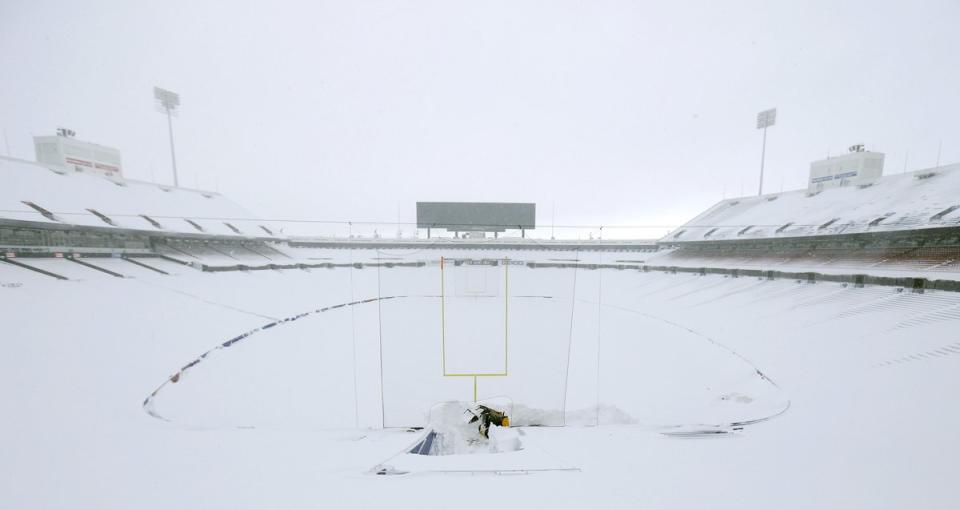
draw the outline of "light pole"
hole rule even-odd
[[[763,140],[761,158],[760,174],[758,192],[758,196],[762,195],[765,158],[765,149],[767,128],[774,125],[776,120],[776,108],[772,108],[758,113],[757,118],[757,129],[763,129]]]
[[[172,124],[172,116],[176,116],[180,103],[179,94],[158,87],[154,87],[154,96],[157,103],[158,111],[166,114],[168,122],[168,128],[172,163],[174,183],[174,187],[178,187],[178,177],[176,163]]]

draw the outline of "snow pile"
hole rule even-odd
[[[431,409],[428,430],[436,433],[437,446],[430,451],[434,455],[455,455],[510,452],[522,450],[522,443],[516,429],[491,425],[488,431],[488,438],[480,434],[478,421],[470,424],[470,420],[477,411],[476,404],[453,401],[438,404]],[[508,406],[500,405],[501,401],[496,403],[490,402],[485,403],[490,407],[508,409]]]
[[[428,426],[412,449],[406,449],[373,466],[368,472],[377,475],[403,475],[412,473],[483,474],[524,474],[539,471],[580,471],[577,467],[565,463],[536,443],[526,444],[528,435],[513,427],[492,425],[488,429],[486,438],[481,432],[477,422],[470,423],[471,417],[479,413],[482,405],[509,413],[512,405],[508,398],[498,398],[474,403],[452,401],[439,403],[432,407]]]

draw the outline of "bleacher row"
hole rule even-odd
[[[9,285],[18,285],[23,283],[46,282],[53,280],[80,281],[115,278],[137,278],[170,276],[179,274],[184,271],[196,271],[185,265],[158,257],[92,257],[88,258],[58,257],[41,258],[37,257],[23,258],[5,258],[0,258],[0,281]]]
[[[155,244],[154,248],[158,254],[188,263],[197,262],[207,266],[232,266],[240,264],[249,265],[280,264],[293,259],[294,257],[264,243],[224,244],[196,243],[185,243],[168,240],[162,243]]]
[[[265,245],[225,245],[218,247],[190,244],[169,243],[156,245],[157,253],[148,255],[59,253],[49,257],[30,256],[20,257],[9,254],[0,255],[0,280],[14,282],[37,279],[82,280],[105,277],[132,277],[166,275],[177,275],[185,272],[206,271],[279,269],[307,267],[307,264],[276,248]]]
[[[880,270],[949,273],[960,273],[960,246],[938,246],[932,247],[882,248],[828,248],[785,250],[776,251],[739,248],[726,250],[681,248],[662,252],[650,260],[659,263],[673,263],[689,267],[704,266],[717,266],[747,268],[786,268],[823,269],[834,268],[861,271]]]

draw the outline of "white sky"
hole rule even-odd
[[[859,142],[887,154],[886,174],[910,169],[934,166],[941,141],[943,163],[960,161],[960,29],[960,2],[682,2],[545,1],[541,2],[361,1],[243,4],[239,2],[116,2],[6,0],[0,3],[0,119],[12,156],[33,159],[32,135],[52,134],[58,125],[76,129],[79,138],[121,148],[128,178],[171,181],[165,118],[154,110],[151,87],[158,85],[181,93],[182,110],[174,125],[181,184],[221,191],[262,216],[346,220],[413,221],[416,200],[535,201],[540,224],[548,224],[555,204],[557,224],[679,224],[725,196],[756,193],[761,136],[754,126],[757,111],[778,106],[778,124],[768,132],[766,191],[804,187],[810,162]]]

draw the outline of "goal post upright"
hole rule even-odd
[[[445,333],[446,329],[445,324],[445,291],[444,268],[444,257],[440,256],[441,296],[441,345],[442,371],[445,377],[446,375],[446,356]]]
[[[509,371],[509,307],[509,258],[503,258],[504,270],[504,375],[506,376]]]

